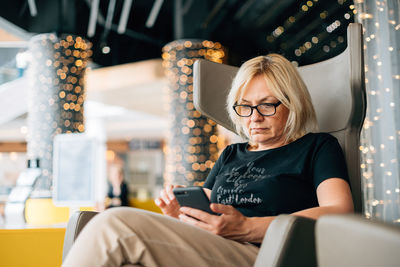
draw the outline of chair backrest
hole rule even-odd
[[[369,220],[359,215],[327,215],[321,217],[316,224],[316,245],[318,266],[323,267],[334,267],[339,266],[343,267],[364,266],[400,266],[400,227],[397,225],[392,225],[382,222]]]
[[[355,208],[356,212],[362,212],[362,203],[359,146],[361,128],[365,118],[366,104],[363,57],[362,24],[353,23],[348,26],[347,39],[347,47],[345,51],[330,59],[317,63],[297,68],[309,90],[317,116],[320,132],[328,132],[337,138],[344,152],[348,169]],[[194,65],[194,104],[196,109],[230,131],[236,132],[225,108],[226,99],[233,79],[238,69],[237,67],[219,64],[204,60],[197,60]]]

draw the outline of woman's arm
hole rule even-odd
[[[241,213],[231,206],[219,204],[212,204],[211,208],[214,212],[221,213],[221,216],[214,216],[202,211],[185,207],[181,208],[182,214],[178,216],[181,220],[198,226],[214,233],[230,239],[245,242],[261,243],[270,224],[275,218],[274,216],[266,217],[244,217]],[[317,189],[317,195],[319,206],[293,213],[293,215],[302,216],[316,219],[320,216],[325,214],[344,213],[349,213],[353,212],[353,204],[350,189],[348,184],[345,180],[338,178],[331,178],[322,182]],[[186,214],[198,219],[194,219],[186,215]]]
[[[318,219],[318,217],[325,214],[336,213],[350,213],[354,212],[354,209],[352,197],[349,185],[345,180],[338,178],[331,178],[323,181],[317,188],[317,196],[319,204],[319,207],[316,207],[308,209],[293,213],[295,215]]]
[[[323,181],[317,188],[317,196],[319,204],[319,207],[315,207],[299,211],[291,214],[293,215],[306,217],[314,219],[318,219],[321,215],[329,214],[352,213],[354,210],[353,202],[349,185],[345,180],[338,178],[331,178]],[[275,217],[250,217],[248,220],[248,227],[252,230],[249,237],[252,242],[260,243],[263,239],[266,231],[269,225]]]

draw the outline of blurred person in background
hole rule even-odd
[[[108,185],[108,189],[106,203],[106,208],[118,207],[123,206],[129,206],[128,195],[129,195],[128,186],[124,180],[123,169],[123,165],[119,163],[110,163],[108,173],[108,178],[109,182]]]

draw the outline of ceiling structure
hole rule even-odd
[[[57,0],[14,0],[1,7],[0,16],[29,32],[36,33],[52,32],[61,33],[73,33],[87,38],[94,43],[93,61],[101,66],[109,66],[155,58],[160,58],[162,46],[174,40],[185,38],[206,39],[219,42],[228,49],[229,63],[233,65],[239,65],[244,61],[252,57],[273,52],[282,54],[301,65],[313,63],[333,56],[344,50],[346,41],[345,35],[347,24],[353,21],[354,9],[352,0],[281,0],[277,1],[273,0]]]

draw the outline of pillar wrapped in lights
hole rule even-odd
[[[167,141],[166,156],[165,183],[169,183],[191,185],[200,183],[204,181],[217,158],[218,151],[217,146],[216,124],[212,121],[203,116],[194,108],[193,101],[193,73],[192,75],[193,64],[196,59],[205,59],[216,62],[221,63],[225,55],[224,50],[220,43],[216,42],[195,40],[177,40],[166,45],[163,49],[163,63],[169,83],[169,113],[170,127]]]
[[[27,146],[28,158],[33,159],[39,159],[42,170],[42,176],[38,182],[36,189],[41,190],[50,190],[52,182],[52,163],[53,139],[56,134],[63,133],[84,132],[84,126],[83,108],[84,98],[84,76],[86,67],[89,59],[92,53],[91,49],[91,44],[80,37],[68,35],[58,37],[53,34],[41,34],[32,38],[29,44],[29,51],[31,55],[31,61],[28,70],[29,91],[28,100],[28,127]]]

